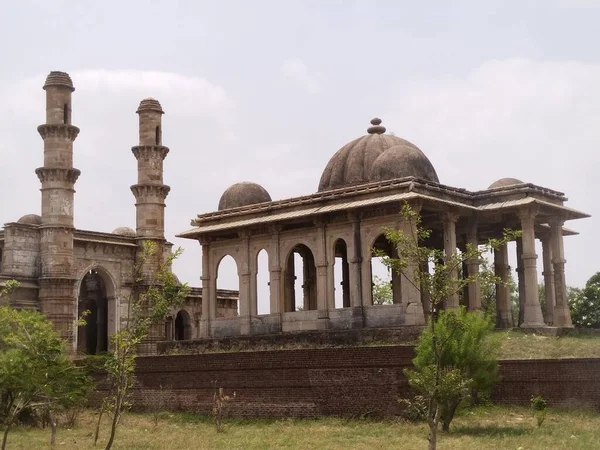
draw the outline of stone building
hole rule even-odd
[[[139,145],[132,148],[137,163],[138,181],[131,187],[136,203],[136,229],[121,226],[110,233],[75,229],[74,221],[75,184],[81,172],[73,166],[73,144],[80,130],[72,124],[72,94],[75,89],[68,73],[50,72],[43,87],[46,93],[46,123],[37,128],[44,142],[43,165],[35,171],[41,183],[41,215],[29,214],[6,224],[0,234],[0,283],[13,278],[20,281],[20,287],[11,297],[11,304],[17,308],[38,309],[48,316],[62,336],[80,352],[95,354],[108,349],[109,335],[119,329],[126,317],[128,300],[132,293],[132,270],[144,241],[154,241],[160,250],[153,260],[147,262],[147,270],[162,262],[173,246],[164,237],[165,200],[170,189],[163,181],[163,162],[169,151],[162,143],[162,108],[158,101],[149,98],[142,101],[137,110],[139,117]],[[153,341],[168,339],[189,339],[196,336],[202,308],[202,294],[200,288],[192,288],[186,305],[153,334],[147,350],[152,351]],[[215,293],[214,306],[216,316],[231,317],[237,315],[237,291],[220,291]],[[74,323],[83,310],[90,310],[88,325],[77,329]]]
[[[202,310],[199,335],[204,338],[313,330],[424,325],[428,301],[405,275],[392,274],[393,305],[374,305],[372,297],[372,248],[378,248],[393,256],[394,251],[383,236],[382,227],[392,227],[411,233],[414,228],[402,219],[401,208],[405,201],[419,212],[425,227],[433,231],[426,245],[452,254],[468,243],[481,244],[491,237],[501,237],[504,228],[523,231],[516,243],[520,302],[519,323],[513,323],[509,289],[500,285],[497,291],[497,326],[503,328],[518,326],[532,328],[548,326],[572,327],[566,296],[563,236],[577,234],[563,227],[565,221],[589,217],[566,206],[564,193],[511,178],[500,179],[485,189],[474,192],[441,184],[432,163],[418,147],[403,139],[386,133],[380,119],[373,119],[366,135],[344,145],[325,166],[316,194],[273,202],[268,192],[258,184],[246,182],[230,186],[220,199],[218,211],[199,215],[192,222],[193,229],[182,233],[178,237],[198,240],[202,246]],[[239,275],[239,317],[218,317],[217,275],[220,262],[227,255],[234,257]],[[269,314],[257,314],[257,256],[262,249],[268,253],[269,289]],[[494,253],[495,273],[505,281],[510,277],[509,253],[506,245]],[[543,249],[541,261],[545,288],[546,318],[542,313],[538,291],[538,256],[536,252],[536,238],[541,241]],[[473,282],[464,293],[469,310],[481,309],[480,288]],[[469,274],[479,271],[479,260],[466,263],[464,269]],[[445,308],[458,308],[459,296],[455,295],[445,301]],[[335,305],[336,289],[342,289],[342,303]],[[336,264],[341,264],[341,281],[335,280]],[[302,277],[302,290],[294,284]]]

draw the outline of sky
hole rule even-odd
[[[371,118],[380,116],[387,130],[416,144],[431,159],[442,184],[476,190],[483,189],[501,177],[513,177],[567,193],[568,206],[590,213],[593,218],[566,223],[581,235],[565,239],[567,283],[579,287],[600,268],[597,238],[600,188],[598,148],[600,137],[600,2],[582,0],[413,2],[395,1],[190,1],[21,1],[2,3],[0,34],[0,192],[0,224],[16,220],[22,215],[40,212],[39,182],[33,170],[43,163],[43,143],[35,128],[45,120],[43,81],[50,70],[69,71],[74,83],[72,122],[82,130],[75,143],[74,166],[83,172],[76,185],[75,224],[77,228],[110,232],[121,225],[135,228],[134,198],[128,187],[136,182],[136,162],[130,150],[138,142],[136,109],[141,99],[152,96],[163,105],[163,144],[171,148],[165,163],[165,183],[171,186],[166,208],[166,236],[185,252],[174,268],[181,280],[200,286],[201,254],[199,243],[175,238],[175,234],[187,230],[196,214],[214,211],[225,188],[238,181],[254,181],[264,186],[274,200],[314,193],[329,158],[346,143],[365,134]],[[223,262],[218,287],[237,289],[234,264]]]

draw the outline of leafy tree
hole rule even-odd
[[[584,288],[580,290],[575,288],[568,288],[567,292],[567,296],[572,318],[573,324],[578,327],[593,328],[600,328],[600,271],[588,280]]]
[[[440,309],[445,299],[460,293],[472,282],[489,283],[501,283],[500,279],[486,272],[460,277],[455,276],[465,262],[475,259],[481,261],[486,253],[493,248],[498,248],[519,235],[506,229],[502,239],[491,239],[485,246],[467,245],[464,251],[446,255],[442,250],[428,248],[420,244],[431,236],[431,231],[422,227],[420,214],[406,202],[401,210],[405,225],[404,230],[384,229],[385,238],[397,249],[398,258],[392,258],[375,249],[375,254],[382,257],[384,264],[403,276],[403,282],[409,282],[422,293],[426,293],[430,300],[428,333],[422,340],[429,340],[429,344],[422,344],[421,349],[430,348],[429,357],[418,355],[415,364],[415,369],[406,373],[412,388],[427,399],[427,421],[429,428],[429,449],[433,450],[437,449],[437,435],[440,422],[450,415],[452,404],[463,397],[476,386],[475,378],[477,374],[470,372],[468,361],[476,360],[477,355],[465,354],[456,351],[453,342],[458,333],[468,319],[460,320],[460,313],[443,315],[445,321],[440,323],[438,317]],[[481,332],[465,333],[465,339],[474,339],[486,333]],[[431,265],[435,266],[433,271],[420,269]],[[467,347],[472,350],[478,345],[474,342]],[[460,356],[458,360],[453,360],[453,355]],[[438,322],[440,326],[442,334],[438,330]]]
[[[66,351],[64,342],[56,332],[51,322],[43,315],[36,311],[18,311],[3,305],[0,309],[0,411],[5,424],[2,446],[5,450],[9,432],[20,413],[27,409],[43,413],[49,418],[52,428],[51,445],[54,445],[57,427],[56,412],[62,408],[67,408],[86,397],[90,384],[90,380],[81,368],[77,367],[69,357]],[[19,284],[12,284],[3,290],[2,297],[8,296],[8,291],[16,288]]]
[[[373,304],[378,305],[393,304],[393,292],[390,279],[385,280],[377,276],[373,276]]]
[[[163,321],[172,310],[179,307],[184,303],[189,291],[187,284],[181,285],[172,271],[172,263],[182,254],[182,248],[178,249],[165,260],[151,275],[151,279],[147,280],[144,273],[145,264],[152,260],[158,249],[155,243],[146,241],[140,259],[133,268],[133,285],[132,294],[128,300],[128,313],[126,327],[111,336],[111,344],[112,352],[107,355],[104,365],[109,386],[108,396],[104,401],[98,423],[98,428],[102,413],[106,407],[112,414],[110,436],[105,448],[107,450],[111,449],[114,442],[117,427],[123,414],[130,406],[129,398],[134,385],[134,375],[139,346],[148,338],[151,328]],[[144,285],[145,280],[148,284]]]

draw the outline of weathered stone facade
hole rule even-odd
[[[109,335],[123,326],[127,312],[127,301],[132,295],[132,270],[145,240],[155,242],[160,250],[154,261],[149,261],[144,269],[146,275],[161,262],[171,250],[172,244],[166,241],[164,234],[165,200],[170,188],[163,184],[163,162],[169,151],[162,143],[161,104],[153,99],[143,99],[137,111],[139,115],[139,145],[131,148],[138,163],[138,180],[131,188],[136,200],[136,231],[126,227],[117,228],[113,233],[78,230],[73,227],[75,194],[74,186],[80,174],[73,166],[73,144],[80,130],[71,123],[71,96],[75,89],[68,73],[51,72],[45,81],[46,101],[46,123],[37,127],[44,143],[43,166],[35,170],[41,184],[41,215],[29,214],[14,222],[7,223],[0,233],[0,283],[13,278],[21,282],[21,287],[10,297],[13,307],[40,310],[49,317],[62,337],[73,344],[73,348],[84,353],[96,353],[107,350]],[[202,298],[200,288],[193,288],[185,306],[153,331],[147,350],[151,354],[155,341],[185,337],[190,339],[198,335]],[[237,292],[218,291],[217,307],[221,316],[235,316],[237,312]],[[75,322],[80,313],[87,309],[91,311],[87,327],[76,329]]]

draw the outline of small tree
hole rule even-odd
[[[217,388],[217,382],[213,380],[213,386],[215,391],[213,396],[212,415],[218,432],[223,431],[223,417],[226,411],[226,407],[228,403],[236,397],[235,391],[232,396],[226,395],[224,390],[221,386]]]
[[[422,227],[420,214],[407,203],[402,206],[402,215],[407,228],[403,231],[384,228],[384,234],[387,239],[398,251],[398,258],[389,257],[382,252],[375,251],[375,255],[382,256],[384,264],[403,276],[402,282],[411,283],[422,293],[426,293],[429,298],[429,317],[428,334],[422,340],[429,339],[430,357],[418,355],[415,361],[415,370],[406,372],[411,386],[427,399],[427,421],[429,428],[429,450],[436,450],[439,424],[450,412],[449,406],[459,398],[463,398],[473,386],[473,375],[458,364],[447,364],[449,350],[453,345],[452,341],[456,336],[454,330],[462,328],[458,315],[454,314],[445,316],[447,333],[441,334],[438,330],[438,315],[444,300],[460,293],[472,282],[498,283],[502,281],[491,273],[481,272],[461,277],[455,276],[464,263],[473,260],[481,261],[483,255],[493,248],[498,248],[519,235],[506,229],[502,239],[491,239],[485,246],[480,246],[468,244],[463,252],[446,255],[443,250],[427,248],[421,244],[431,236],[431,231]],[[435,266],[433,272],[424,269],[431,265]]]
[[[567,296],[573,323],[576,327],[595,328],[600,328],[600,271],[589,279],[583,289],[567,288]]]
[[[0,393],[2,413],[5,423],[2,449],[5,449],[9,432],[20,413],[26,409],[35,410],[46,414],[50,421],[52,429],[51,445],[54,445],[57,427],[56,412],[61,408],[66,408],[86,396],[90,382],[82,369],[78,368],[68,356],[64,342],[56,332],[51,322],[43,315],[36,311],[19,311],[6,307],[0,307]]]
[[[109,393],[103,404],[103,411],[106,406],[112,414],[110,436],[105,449],[110,450],[114,442],[117,427],[123,414],[130,406],[129,397],[134,386],[134,376],[138,347],[148,338],[151,327],[163,321],[172,309],[178,308],[184,303],[189,291],[187,284],[181,285],[172,272],[172,263],[182,254],[182,248],[178,249],[165,260],[151,275],[151,280],[147,279],[143,271],[145,266],[157,253],[157,245],[151,241],[146,241],[140,258],[133,268],[133,285],[132,294],[128,300],[128,313],[126,327],[111,336],[112,353],[108,355],[104,367],[107,373],[107,381],[109,385]],[[149,283],[143,286],[144,280]]]
[[[384,305],[393,303],[393,292],[390,279],[385,280],[377,276],[373,276],[373,285],[372,289],[373,295],[373,305]]]

